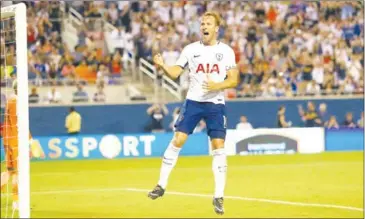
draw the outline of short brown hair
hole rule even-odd
[[[214,17],[216,25],[216,26],[220,26],[221,24],[221,18],[219,14],[215,12],[213,12],[207,11],[209,12],[205,12],[202,17],[210,16]]]

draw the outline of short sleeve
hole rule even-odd
[[[182,51],[177,61],[176,60],[176,65],[180,66],[181,68],[185,68],[188,64],[188,50],[186,46]]]
[[[227,53],[227,57],[228,56],[226,60],[226,67],[225,65],[226,71],[227,71],[233,68],[236,68],[235,54],[233,50],[231,49],[229,49]]]

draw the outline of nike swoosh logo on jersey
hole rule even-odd
[[[200,57],[200,55],[194,55],[194,58]]]

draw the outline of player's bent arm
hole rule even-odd
[[[177,65],[171,66],[163,65],[161,66],[164,71],[173,79],[174,79],[178,78],[183,71],[183,68],[181,66]]]
[[[233,68],[227,71],[227,79],[222,82],[217,84],[217,90],[222,90],[230,88],[234,88],[238,86],[240,80],[239,77],[239,72],[237,68]]]
[[[150,115],[151,115],[156,108],[157,108],[156,104],[154,104],[147,109],[147,114]]]

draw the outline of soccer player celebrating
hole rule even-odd
[[[182,72],[187,65],[189,69],[189,75],[191,79],[187,96],[175,125],[175,135],[164,153],[160,174],[160,178],[157,185],[148,195],[152,200],[163,196],[166,188],[169,176],[177,161],[180,150],[198,123],[201,119],[205,120],[213,151],[213,168],[215,183],[215,193],[213,199],[214,210],[218,214],[224,214],[223,200],[226,178],[227,164],[224,144],[226,133],[226,116],[224,96],[224,89],[237,87],[239,80],[239,74],[236,67],[234,51],[227,45],[217,40],[221,20],[218,14],[211,12],[206,12],[202,17],[200,31],[201,29],[201,41],[195,42],[186,46],[183,50],[175,66],[166,66],[160,54],[154,56],[154,62],[168,74],[171,78],[177,78]]]

